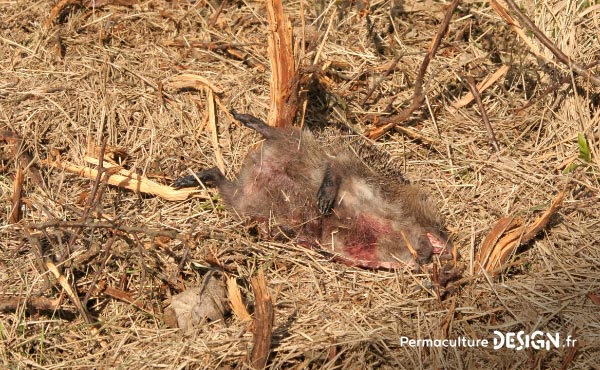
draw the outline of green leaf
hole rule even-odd
[[[565,168],[562,173],[566,175],[574,170],[579,166],[576,162],[573,162],[566,167]]]
[[[579,133],[578,136],[579,158],[586,162],[586,163],[590,163],[591,161],[591,153],[586,139],[583,133]]]
[[[580,6],[581,9],[585,9],[589,8],[592,5],[591,2],[592,1],[586,0],[585,1],[584,0]]]

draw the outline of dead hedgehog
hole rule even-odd
[[[435,253],[446,259],[451,256],[453,246],[449,241],[440,216],[424,194],[417,187],[375,172],[348,150],[325,150],[308,130],[292,128],[273,128],[254,116],[232,112],[233,116],[244,125],[258,132],[265,140],[248,154],[236,179],[230,182],[217,167],[200,171],[195,175],[177,179],[173,185],[178,188],[198,186],[198,180],[208,186],[217,187],[227,206],[242,218],[247,218],[261,225],[261,233],[270,238],[284,237],[332,256],[345,263],[368,268],[401,268],[408,265],[413,267],[430,262]]]

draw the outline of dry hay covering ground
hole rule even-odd
[[[68,7],[43,28],[53,4],[39,1],[0,1],[0,128],[18,131],[41,169],[43,185],[26,175],[24,217],[17,225],[7,224],[16,169],[10,144],[2,145],[0,269],[0,298],[32,295],[61,299],[57,310],[0,312],[0,367],[84,368],[233,367],[243,364],[252,345],[252,329],[230,314],[223,323],[207,323],[190,337],[166,327],[161,313],[172,294],[200,283],[215,261],[227,267],[227,275],[236,278],[246,302],[254,301],[249,281],[262,268],[275,305],[275,319],[270,367],[327,368],[477,368],[495,366],[502,368],[597,368],[600,361],[599,157],[599,89],[581,78],[571,78],[542,97],[542,92],[568,74],[564,67],[535,57],[486,2],[463,1],[455,13],[448,33],[426,76],[427,102],[406,125],[420,140],[396,130],[376,142],[413,181],[422,185],[438,200],[467,267],[463,286],[440,303],[428,285],[428,276],[399,271],[371,271],[343,266],[289,243],[262,241],[224,209],[215,192],[187,201],[172,202],[109,186],[84,227],[49,227],[35,232],[49,260],[64,261],[63,274],[83,299],[91,291],[87,306],[102,324],[96,336],[51,276],[38,265],[33,244],[26,234],[26,224],[81,218],[94,181],[38,163],[60,153],[61,158],[83,166],[88,142],[98,145],[105,136],[109,145],[127,151],[126,168],[165,184],[191,170],[215,165],[220,155],[231,177],[257,136],[235,123],[222,107],[265,117],[269,106],[269,61],[267,56],[264,2],[200,2],[151,0]],[[316,131],[349,123],[361,131],[367,127],[367,113],[381,112],[395,95],[394,107],[400,110],[411,95],[416,72],[444,13],[443,1],[371,2],[369,27],[359,3],[303,1],[284,4],[299,37],[304,9],[305,64],[325,65],[323,83],[310,94],[305,123]],[[518,215],[531,222],[570,179],[572,186],[561,210],[542,233],[511,260],[514,265],[498,278],[471,278],[473,254],[494,223],[504,215]],[[523,2],[523,9],[563,51],[584,66],[599,58],[600,4],[584,1]],[[493,339],[493,331],[541,331],[576,337],[578,347],[554,349],[429,348],[400,346],[400,337]],[[450,105],[469,90],[459,80],[470,73],[479,82],[504,65],[511,67],[507,74],[481,95],[502,151],[493,154],[475,103],[451,112]],[[218,119],[218,152],[208,126],[208,91],[160,89],[162,82],[181,73],[197,74],[214,84]],[[190,237],[187,242],[136,232],[120,233],[90,226],[108,218],[125,227],[178,231]],[[579,161],[578,133],[584,134],[591,152],[591,162]],[[127,293],[119,299],[90,289],[94,283]],[[381,79],[396,54],[402,56],[394,72]],[[541,56],[554,57],[528,34]],[[379,81],[373,96],[363,103],[365,92]],[[540,95],[541,99],[523,111],[515,110]],[[577,168],[565,171],[575,161]]]

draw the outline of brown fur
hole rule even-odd
[[[268,127],[252,117],[241,115],[240,121],[257,130],[266,138],[260,145],[249,153],[236,179],[229,182],[219,171],[215,177],[215,169],[197,173],[200,179],[218,187],[227,205],[237,214],[262,223],[271,236],[283,234],[303,244],[335,256],[347,263],[367,267],[400,267],[406,264],[414,265],[414,259],[405,242],[405,237],[417,253],[419,263],[429,262],[434,252],[430,237],[446,246],[445,255],[449,254],[452,247],[447,238],[441,218],[422,192],[414,186],[406,184],[400,179],[377,174],[361,162],[354,153],[346,150],[330,151],[324,150],[309,131],[293,129],[276,129]],[[323,207],[318,203],[326,197],[331,197],[331,208]],[[327,192],[320,190],[327,179],[332,180]],[[249,124],[243,120],[255,119]]]

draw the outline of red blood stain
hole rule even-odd
[[[343,250],[345,255],[360,261],[369,261],[376,262],[379,260],[378,255],[378,241],[382,234],[388,234],[392,231],[390,222],[379,218],[362,214],[358,216],[355,229],[345,238]]]

